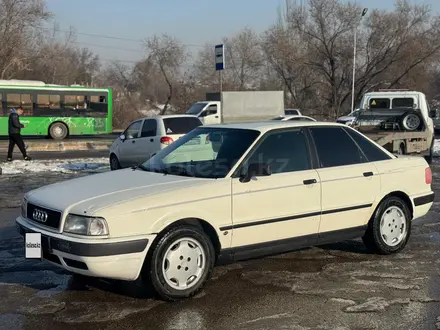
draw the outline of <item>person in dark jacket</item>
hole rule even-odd
[[[22,107],[18,107],[17,110],[12,110],[10,115],[8,124],[9,144],[7,159],[8,161],[12,161],[12,155],[15,145],[17,145],[21,152],[25,160],[29,161],[31,158],[27,156],[26,149],[21,134],[21,129],[25,127],[24,125],[20,123],[19,116],[23,114],[23,110]]]

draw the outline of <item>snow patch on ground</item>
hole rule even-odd
[[[94,173],[108,171],[109,169],[108,158],[84,158],[82,159],[54,160],[34,160],[30,161],[18,160],[14,160],[13,162],[0,164],[3,174],[39,173],[46,172],[58,172],[62,173],[85,172],[92,172]]]

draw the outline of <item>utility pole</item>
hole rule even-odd
[[[361,19],[359,21],[355,26],[354,31],[354,38],[353,57],[353,63],[352,82],[352,100],[351,109],[352,113],[354,111],[355,93],[355,79],[356,65],[357,37],[357,29],[362,19],[366,14],[368,10],[368,8],[364,8],[361,15]]]

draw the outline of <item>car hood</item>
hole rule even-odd
[[[353,120],[356,118],[353,116],[342,116],[337,119],[339,121],[348,121]]]
[[[25,196],[29,203],[35,204],[39,206],[61,211],[70,211],[93,214],[93,212],[106,206],[141,197],[163,193],[167,191],[185,188],[196,185],[209,183],[210,179],[204,179],[161,174],[130,169],[121,170],[91,175],[45,186],[29,192]]]

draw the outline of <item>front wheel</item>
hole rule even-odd
[[[386,255],[400,252],[406,245],[409,239],[411,231],[411,213],[406,203],[401,199],[397,197],[388,197],[380,203],[372,218],[369,223],[368,228],[363,238],[365,245],[374,252]]]
[[[110,162],[110,167],[111,171],[117,170],[121,169],[120,163],[116,155],[112,154],[110,157],[109,164]]]
[[[199,227],[187,225],[172,228],[163,234],[155,247],[150,260],[147,260],[144,279],[151,283],[157,293],[162,299],[172,301],[188,298],[199,292],[210,277],[214,266],[215,258],[215,251],[212,243],[209,237]]]

